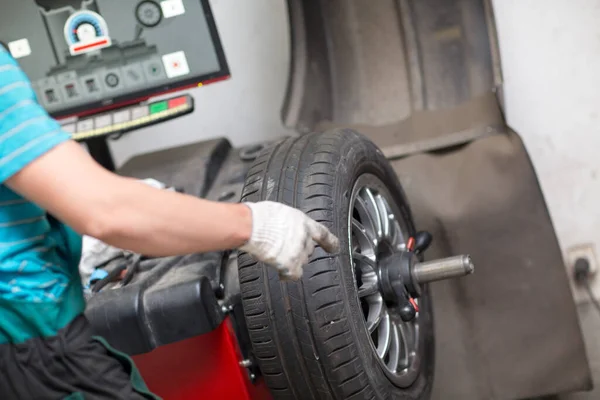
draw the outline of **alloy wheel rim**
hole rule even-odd
[[[392,383],[399,387],[407,387],[413,384],[419,373],[421,362],[421,356],[419,352],[419,312],[412,322],[404,322],[400,317],[397,307],[393,304],[386,302],[381,289],[379,268],[378,264],[381,259],[394,253],[406,251],[406,243],[409,237],[408,222],[403,219],[398,207],[391,199],[391,195],[381,180],[370,174],[364,174],[357,179],[352,192],[348,225],[348,232],[351,258],[358,298],[362,311],[371,346],[383,370]]]

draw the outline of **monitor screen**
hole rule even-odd
[[[40,102],[55,117],[86,114],[95,111],[143,100],[157,94],[192,86],[204,82],[228,77],[229,72],[209,5],[206,0],[0,0],[0,42],[15,58],[31,80]]]

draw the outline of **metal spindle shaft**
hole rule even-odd
[[[469,255],[461,255],[442,259],[434,260],[415,264],[412,271],[413,279],[420,284],[436,281],[460,277],[468,275],[474,272],[474,265]]]

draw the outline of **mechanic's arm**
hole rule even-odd
[[[247,205],[214,202],[170,191],[156,189],[136,180],[119,176],[102,168],[76,142],[68,141],[55,147],[6,181],[9,187],[42,207],[80,233],[97,238],[113,246],[152,256],[165,256],[237,248],[241,247],[263,261],[289,269],[292,277],[300,277],[301,269],[314,249],[314,241],[328,251],[337,251],[338,241],[327,229],[298,210],[278,203],[262,202]]]
[[[80,233],[94,237],[114,246],[153,256],[163,256],[240,247],[250,239],[252,227],[251,209],[243,205],[211,202],[164,190],[156,189],[136,180],[119,176],[103,169],[75,142],[69,141],[58,146],[36,160],[6,182],[9,187],[48,211]]]

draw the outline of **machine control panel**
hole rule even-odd
[[[198,85],[228,79],[229,71],[208,0],[0,0],[0,42],[18,62],[30,79],[39,101],[52,116],[57,118],[101,112],[107,104],[119,107],[172,91],[193,88]]]

